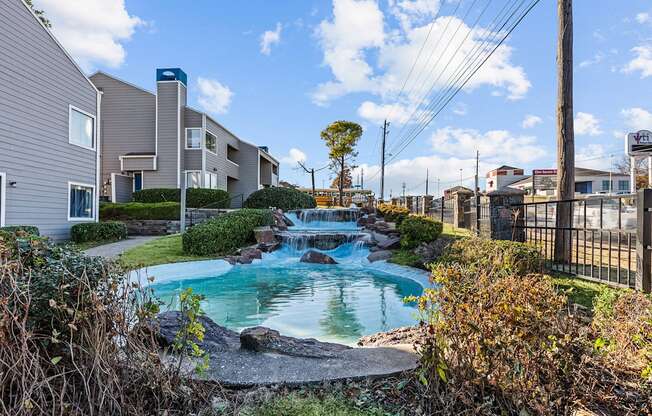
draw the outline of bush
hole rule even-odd
[[[254,228],[266,225],[272,225],[274,221],[271,211],[266,209],[242,209],[237,211],[224,214],[193,227],[183,234],[182,242],[184,253],[201,256],[224,255],[230,253],[254,240]]]
[[[543,264],[543,260],[538,249],[530,244],[501,240],[493,240],[474,237],[459,239],[452,243],[445,255],[441,257],[440,262],[447,263],[457,263],[461,265],[478,271],[489,270],[493,273],[505,275],[522,275],[541,272]]]
[[[401,247],[408,249],[416,248],[418,246],[422,243],[429,243],[437,239],[441,233],[443,228],[442,223],[427,217],[419,216],[409,216],[402,221],[399,227],[401,238]]]
[[[28,234],[38,236],[40,235],[39,229],[35,226],[27,225],[15,225],[17,226],[12,226],[0,227],[0,231],[4,231],[10,233],[15,233],[18,231],[22,231]]]
[[[406,208],[395,205],[387,204],[380,204],[377,209],[383,217],[385,221],[392,222],[396,223],[396,225],[400,225],[403,220],[409,216],[410,211]]]
[[[176,202],[150,203],[145,203],[134,202],[130,203],[104,203],[100,205],[100,219],[104,221],[113,220],[125,221],[130,220],[179,220],[180,216],[180,204]]]
[[[127,228],[124,223],[116,221],[108,221],[110,222],[87,223],[75,224],[71,229],[71,240],[78,243],[98,241],[117,240],[127,239]]]
[[[279,208],[285,211],[299,209],[310,209],[316,207],[316,201],[311,195],[291,188],[272,187],[259,190],[251,194],[244,203],[245,208],[266,209],[272,207]]]
[[[473,414],[565,414],[572,403],[573,376],[580,361],[576,358],[582,351],[579,329],[575,321],[565,313],[566,297],[557,293],[550,278],[539,275],[522,276],[494,274],[490,269],[476,270],[458,265],[438,265],[433,268],[433,278],[437,288],[427,289],[418,301],[426,326],[426,336],[419,347],[421,355],[421,367],[418,371],[427,391],[423,400],[426,406],[436,406],[426,414],[437,414],[438,404],[448,408],[447,415],[477,409]]]
[[[216,189],[196,188],[189,188],[186,192],[186,206],[189,208],[200,208],[205,207],[209,208],[222,209],[230,207],[229,193],[223,190]],[[172,188],[154,188],[137,191],[133,193],[133,201],[150,204],[154,203],[171,202],[180,202],[180,189]]]

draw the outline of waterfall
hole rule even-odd
[[[357,221],[361,216],[359,209],[304,209],[306,210],[289,211],[286,215],[295,225],[291,230],[323,230],[354,231],[358,230]]]

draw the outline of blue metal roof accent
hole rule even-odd
[[[172,81],[176,80],[181,82],[185,85],[187,85],[187,75],[182,69],[178,68],[158,68],[156,71],[156,77],[157,81]]]

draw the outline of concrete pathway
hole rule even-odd
[[[98,256],[108,258],[115,258],[122,254],[125,251],[134,247],[139,246],[155,239],[162,238],[159,236],[134,236],[127,239],[95,247],[85,250],[84,253],[89,256]]]

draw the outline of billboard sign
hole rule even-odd
[[[631,156],[652,155],[652,133],[648,130],[641,130],[634,133],[629,133],[626,140],[627,146],[627,153]]]
[[[532,176],[533,178],[533,190],[552,190],[556,189],[557,181],[557,169],[535,169]]]

